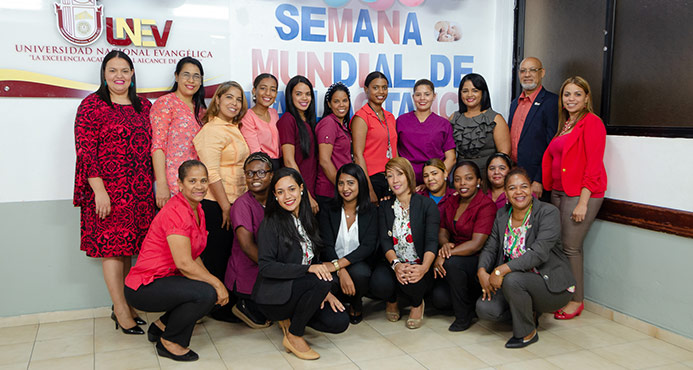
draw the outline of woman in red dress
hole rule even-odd
[[[112,51],[104,57],[101,67],[101,82],[98,90],[84,99],[78,109],[75,122],[76,166],[73,204],[81,208],[81,239],[80,248],[90,257],[102,258],[104,279],[114,305],[112,319],[128,334],[144,334],[138,324],[144,324],[124,299],[124,278],[131,265],[131,256],[137,255],[155,211],[153,192],[153,175],[150,151],[151,143],[151,127],[149,117],[151,102],[136,95],[135,75],[132,60],[121,51]]]

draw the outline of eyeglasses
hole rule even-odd
[[[519,70],[520,74],[524,74],[528,72],[532,74],[535,74],[544,68],[531,68],[529,69],[521,69]]]
[[[187,72],[183,72],[180,76],[184,79],[182,80],[188,80],[192,79],[193,81],[197,82],[201,81],[202,76],[201,75],[196,73],[191,75],[191,74]]]
[[[246,178],[250,179],[257,175],[257,177],[261,179],[265,178],[267,174],[271,172],[272,171],[260,170],[254,171],[250,170],[246,170],[245,173]]]

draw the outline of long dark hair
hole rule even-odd
[[[347,163],[340,167],[335,176],[336,181],[335,186],[335,197],[332,205],[336,208],[341,208],[344,202],[339,192],[337,183],[339,182],[339,178],[341,174],[346,174],[352,176],[357,179],[357,181],[359,192],[357,196],[357,201],[358,213],[361,214],[369,210],[373,206],[370,200],[368,189],[368,181],[362,168],[358,165],[354,163]]]
[[[200,84],[198,91],[193,95],[192,99],[194,106],[194,112],[195,118],[200,124],[200,110],[207,107],[205,101],[204,76],[204,71],[202,65],[200,61],[194,58],[190,57],[185,57],[180,59],[176,66],[174,74],[178,77],[185,64],[191,64],[195,65],[199,69],[201,77]],[[174,80],[174,83],[170,91],[171,92],[176,92],[178,88],[178,82]]]
[[[340,91],[344,91],[349,99],[349,107],[346,115],[341,123],[346,127],[350,121],[351,101],[350,96],[350,92],[347,86],[341,82],[337,82],[330,86],[325,94],[324,103],[323,118],[333,113],[332,109],[330,108],[329,104],[335,92]]]
[[[303,123],[308,123],[314,134],[316,124],[314,91],[312,83],[305,77],[300,75],[297,75],[290,79],[286,86],[285,93],[285,100],[286,112],[292,115],[296,122],[298,130],[299,140],[300,147],[304,157],[308,157],[310,154],[311,139]],[[303,83],[309,86],[311,98],[310,104],[304,113],[306,121],[301,118],[299,113],[293,102],[293,90],[299,83]]]
[[[303,241],[298,232],[294,223],[293,214],[281,207],[275,196],[269,194],[266,204],[264,220],[263,221],[268,231],[274,233],[278,236],[280,240],[286,244],[299,243]],[[312,212],[310,204],[309,197],[302,178],[298,171],[289,167],[285,167],[276,171],[270,183],[269,189],[273,193],[277,183],[280,179],[287,176],[291,176],[299,186],[304,185],[304,188],[299,205],[299,219],[308,236],[311,240],[313,244],[315,255],[318,255],[318,250],[322,245],[319,235],[319,230],[317,222]]]
[[[111,50],[103,59],[100,70],[100,84],[95,93],[98,96],[112,108],[113,108],[113,104],[111,100],[110,94],[105,77],[105,69],[108,62],[109,61],[114,58],[120,58],[126,61],[133,72],[131,79],[131,84],[128,89],[128,97],[135,111],[139,113],[142,109],[142,105],[136,92],[136,79],[133,62],[129,56],[120,50]]]
[[[488,86],[484,78],[479,74],[471,73],[464,76],[459,85],[458,92],[458,96],[459,112],[463,113],[467,111],[467,106],[465,105],[461,96],[463,86],[467,81],[471,81],[473,86],[477,89],[482,90],[481,107],[481,111],[488,110],[491,106],[490,95],[489,91]]]

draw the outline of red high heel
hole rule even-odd
[[[561,310],[556,311],[554,314],[554,319],[561,320],[569,320],[574,318],[575,317],[580,315],[584,308],[584,302],[582,302],[575,312],[571,313],[567,313],[561,309]]]

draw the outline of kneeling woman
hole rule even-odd
[[[371,268],[368,263],[376,248],[378,228],[377,209],[370,202],[367,179],[361,167],[353,163],[349,163],[342,166],[336,173],[336,179],[335,202],[321,211],[320,216],[320,224],[321,236],[325,244],[323,255],[326,261],[332,261],[328,267],[331,271],[336,270],[339,278],[340,291],[337,295],[350,303],[349,312],[351,324],[358,324],[362,318],[362,296],[366,293],[371,275]]]
[[[225,305],[228,301],[228,293],[224,284],[207,270],[199,257],[206,245],[207,237],[204,213],[200,204],[208,189],[207,171],[204,165],[196,160],[187,160],[178,169],[179,176],[178,183],[180,192],[171,198],[153,220],[143,244],[136,264],[125,279],[125,297],[130,305],[142,311],[153,312],[167,311],[159,319],[150,326],[148,332],[149,340],[156,343],[158,355],[178,361],[195,361],[200,357],[188,347],[196,321],[206,315],[216,305]]]
[[[269,188],[272,192],[267,201],[265,216],[258,232],[258,254],[259,270],[252,297],[267,318],[278,321],[284,333],[283,344],[286,350],[292,352],[301,359],[317,359],[320,355],[309,347],[303,338],[305,327],[309,326],[320,331],[332,333],[340,333],[347,330],[349,319],[340,301],[330,293],[333,278],[327,267],[319,262],[318,248],[320,244],[317,223],[312,213],[308,193],[300,174],[293,168],[285,167],[275,173]]]
[[[536,325],[539,315],[544,312],[552,312],[566,305],[570,300],[575,289],[575,282],[566,257],[561,246],[561,229],[559,209],[551,205],[532,198],[531,181],[526,171],[519,167],[511,170],[506,177],[505,190],[510,206],[499,210],[492,231],[479,257],[478,277],[482,287],[483,295],[477,303],[477,313],[482,319],[500,319],[509,308],[512,317],[513,335],[504,345],[508,348],[522,348],[538,340]]]
[[[398,302],[398,298],[405,298],[412,306],[406,326],[411,329],[420,328],[424,312],[423,298],[431,286],[433,278],[430,268],[435,259],[438,248],[437,237],[440,219],[440,214],[434,201],[415,192],[415,174],[410,162],[401,156],[390,160],[385,166],[386,180],[395,197],[382,201],[379,208],[379,229],[380,243],[389,266],[381,265],[375,268],[371,281],[371,290],[374,296],[387,301],[386,316],[389,321],[398,321],[400,317]]]

